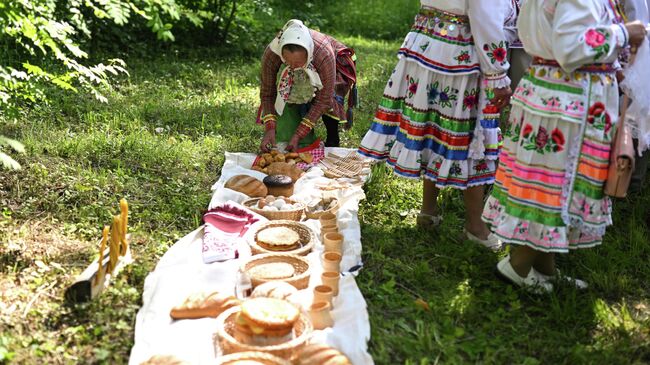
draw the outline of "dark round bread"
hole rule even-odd
[[[291,185],[293,182],[292,178],[286,175],[268,175],[270,176],[266,176],[263,180],[263,183],[267,186],[284,186]]]

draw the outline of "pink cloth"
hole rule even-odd
[[[250,226],[259,220],[254,215],[243,209],[225,203],[210,210],[204,214],[203,219],[205,226],[202,248],[202,254],[204,263],[209,263],[237,258],[238,254],[236,247],[239,242]]]

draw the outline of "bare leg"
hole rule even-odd
[[[526,278],[536,260],[541,253],[527,246],[512,246],[510,254],[510,263],[512,267],[519,276]]]
[[[545,275],[550,276],[555,276],[556,274],[555,257],[555,253],[539,253],[536,258],[534,262],[533,267],[539,272]]]
[[[488,238],[490,231],[485,223],[481,220],[484,204],[484,186],[468,187],[464,192],[464,200],[466,212],[466,216],[465,229],[477,237],[484,240]]]
[[[422,204],[421,213],[429,215],[435,216],[439,214],[439,209],[437,203],[437,199],[439,190],[431,180],[425,178],[423,184],[423,199]]]

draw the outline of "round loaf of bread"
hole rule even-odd
[[[299,317],[299,310],[292,304],[284,300],[269,298],[252,298],[241,304],[241,315],[250,326],[272,331],[280,331],[286,329],[289,331],[292,329],[294,324]]]
[[[251,176],[245,175],[236,175],[231,178],[225,183],[225,187],[242,193],[247,195],[250,197],[264,197],[268,194],[268,190],[265,184],[257,179]]]
[[[266,176],[263,180],[263,183],[267,186],[275,187],[278,186],[287,186],[293,184],[293,181],[290,176],[284,175],[268,175],[270,176]]]

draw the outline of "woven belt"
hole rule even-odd
[[[595,64],[590,64],[582,66],[575,71],[590,73],[609,73],[617,71],[612,63],[597,63]],[[553,60],[544,59],[539,57],[534,57],[532,63],[534,65],[539,65],[557,67],[561,67],[557,61]]]
[[[436,23],[445,22],[461,25],[469,25],[469,17],[464,15],[459,15],[447,12],[439,9],[424,6],[420,8],[419,14],[431,18],[433,18]]]

